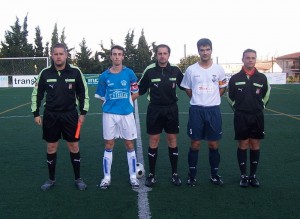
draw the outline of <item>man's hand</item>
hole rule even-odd
[[[38,125],[42,125],[42,121],[41,116],[38,116],[34,118],[34,122]]]
[[[83,124],[85,119],[85,115],[80,115],[79,114],[78,123]]]

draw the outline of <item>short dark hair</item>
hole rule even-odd
[[[115,49],[122,50],[123,54],[125,54],[125,49],[121,46],[117,45],[113,45],[115,46],[112,46],[110,51],[110,55],[112,55],[112,50]]]
[[[200,38],[202,39],[198,40],[197,45],[198,51],[199,49],[199,47],[202,46],[210,46],[210,47],[212,51],[212,43],[210,39],[206,38]]]
[[[170,55],[171,51],[171,50],[169,46],[165,44],[158,44],[160,45],[156,46],[155,50],[155,54],[157,54],[159,48],[167,48],[167,49]]]
[[[64,49],[65,52],[67,52],[67,48],[65,44],[61,43],[57,43],[53,45],[51,49],[51,54],[53,52],[55,48],[60,48]]]
[[[244,58],[245,54],[246,53],[251,52],[255,53],[255,56],[257,54],[255,50],[251,49],[248,49],[244,50],[242,58]]]

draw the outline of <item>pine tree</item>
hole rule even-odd
[[[20,49],[23,47],[22,38],[22,34],[21,27],[19,23],[19,19],[17,16],[15,21],[14,26],[9,26],[11,27],[11,31],[5,31],[5,42],[1,41],[1,48],[2,46],[1,53],[1,57],[22,57],[23,55],[23,51]]]
[[[42,41],[43,37],[41,36],[41,32],[39,27],[38,25],[35,29],[36,32],[34,42],[35,42],[34,49],[34,56],[37,57],[43,57],[44,55],[43,53],[44,49]]]
[[[92,60],[90,57],[92,53],[91,51],[92,50],[87,47],[85,38],[83,38],[82,42],[79,44],[81,52],[76,53],[75,57],[77,66],[80,67],[81,71],[84,73],[92,73],[91,70],[93,66],[92,65]]]
[[[101,68],[101,72],[105,71],[107,69],[111,66],[110,53],[110,49],[108,49],[104,48],[104,46],[102,42],[101,41],[100,48],[101,46],[101,51],[96,53],[96,54],[98,54],[96,55],[101,57],[101,62],[100,66]],[[111,48],[114,45],[113,40],[111,40]]]
[[[71,51],[75,49],[73,48],[69,48],[66,42],[65,29],[66,28],[63,28],[62,33],[60,37],[60,43],[64,44],[66,47],[68,54],[68,62],[71,63],[72,63],[71,56]]]
[[[56,44],[59,42],[58,37],[58,32],[57,23],[55,23],[54,28],[52,33],[51,42],[51,48]]]
[[[137,60],[137,52],[136,45],[133,44],[134,38],[134,30],[132,30],[130,34],[128,30],[128,32],[125,38],[125,54],[124,65],[134,70],[135,72]]]
[[[29,44],[28,41],[28,29],[27,31],[28,26],[27,22],[28,18],[26,17],[29,15],[26,15],[24,19],[23,25],[21,33],[22,38],[21,39],[21,47],[20,49],[23,53],[22,57],[32,57],[34,56],[34,52],[32,44]]]
[[[141,35],[139,39],[137,51],[137,56],[136,67],[135,72],[138,73],[142,73],[144,70],[152,61],[151,62],[152,53],[150,50],[150,48],[147,43],[146,39],[144,35],[144,30],[142,30]]]
[[[50,54],[49,49],[49,43],[47,40],[46,45],[44,51],[44,52],[43,56],[45,57],[49,57]]]

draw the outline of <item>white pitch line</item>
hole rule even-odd
[[[138,213],[139,219],[149,219],[151,218],[151,214],[149,206],[148,196],[148,192],[152,190],[152,189],[145,186],[145,177],[144,177],[140,179],[140,184],[139,188],[135,190],[138,194]],[[142,145],[141,132],[140,121],[139,117],[138,104],[136,99],[135,104],[135,117],[137,129],[137,137],[136,141],[137,149],[136,148],[138,162],[143,164],[144,166],[143,151]]]

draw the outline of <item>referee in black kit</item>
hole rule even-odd
[[[240,187],[247,187],[250,185],[254,187],[259,187],[260,184],[256,175],[256,171],[258,166],[260,154],[260,143],[261,139],[264,139],[264,115],[263,111],[268,102],[271,88],[265,75],[259,72],[255,67],[257,55],[255,50],[251,49],[246,49],[243,53],[242,59],[243,65],[241,71],[233,75],[229,80],[228,93],[228,100],[234,111],[234,122],[235,138],[238,142],[237,154],[237,158],[241,174],[240,179]],[[247,154],[249,148],[250,171],[247,175]]]
[[[43,126],[43,138],[47,143],[47,162],[49,174],[49,179],[40,187],[44,191],[51,189],[55,184],[55,174],[58,144],[59,139],[63,138],[67,143],[70,154],[71,162],[74,170],[75,180],[75,186],[80,190],[84,190],[88,187],[86,185],[80,176],[80,154],[78,141],[80,140],[80,136],[75,136],[77,128],[80,128],[82,123],[84,122],[85,116],[89,108],[89,100],[87,84],[82,73],[78,68],[67,63],[68,54],[65,44],[57,43],[52,47],[51,51],[52,65],[42,70],[39,76],[32,93],[32,102],[31,109],[34,116],[35,123]],[[43,119],[41,119],[39,110],[46,91],[45,107]],[[80,115],[78,115],[77,106],[77,101],[79,106]]]

